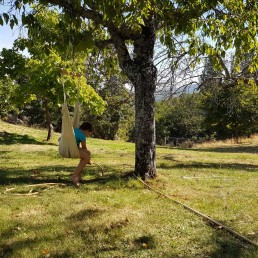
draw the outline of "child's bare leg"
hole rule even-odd
[[[81,176],[81,174],[87,163],[88,164],[89,164],[90,158],[90,152],[88,151],[84,151],[83,149],[79,149],[80,155],[80,161],[73,174],[71,177],[71,178],[73,182],[76,186],[80,186]]]

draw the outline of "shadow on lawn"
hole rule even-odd
[[[139,257],[146,257],[146,249],[152,249],[155,254],[156,243],[156,239],[155,235],[139,235],[133,239],[129,249],[124,248],[120,249],[119,242],[124,244],[126,240],[121,229],[127,226],[131,222],[126,220],[113,221],[108,225],[103,224],[100,219],[98,224],[93,224],[87,223],[82,227],[82,221],[86,221],[92,218],[97,218],[106,211],[95,209],[85,209],[74,213],[70,216],[66,217],[66,230],[53,234],[44,233],[44,235],[35,237],[24,236],[23,229],[28,236],[33,232],[41,231],[46,232],[45,228],[50,226],[46,224],[32,225],[28,228],[19,228],[13,224],[8,227],[4,232],[1,232],[0,257],[12,257],[22,249],[28,248],[37,250],[42,243],[46,243],[50,250],[38,249],[42,252],[36,257],[52,257],[57,258],[74,257],[78,257],[78,253],[82,252],[86,257],[99,257],[103,254],[105,257],[106,251],[117,251],[125,257],[129,257],[134,252],[138,252]],[[198,257],[222,258],[232,258],[257,257],[257,249],[249,244],[242,242],[221,230],[214,229],[211,238],[214,248],[206,253],[200,253]],[[78,249],[69,248],[68,242],[70,237],[69,233],[74,240],[78,239],[85,244]],[[182,257],[175,249],[172,253],[162,252],[161,257],[167,258],[172,257]],[[185,246],[185,252],[194,248],[194,243]],[[51,251],[51,246],[58,244],[60,246],[55,251]],[[21,235],[23,239],[17,239],[17,235]],[[198,247],[198,236],[195,241]],[[64,248],[60,247],[61,242]],[[159,256],[150,256],[154,258]],[[98,252],[98,256],[93,256],[97,254]]]
[[[191,149],[191,151],[209,152],[213,152],[228,153],[252,153],[257,154],[258,152],[258,146],[234,146],[230,147],[229,146],[225,147],[220,147],[200,149]]]
[[[7,144],[5,145],[20,144],[30,144],[47,145],[57,145],[52,143],[46,142],[38,141],[34,138],[26,134],[26,135],[11,133],[5,131],[1,131],[0,134],[0,145]]]
[[[34,170],[28,170],[15,168],[5,169],[0,170],[0,185],[5,185],[3,186],[15,184],[16,185],[32,184],[49,183],[67,183],[69,179],[67,173],[67,177],[64,172],[69,168],[60,166],[58,167],[50,167],[38,168]],[[60,175],[58,175],[58,170],[60,173]]]
[[[235,163],[217,163],[201,162],[197,162],[179,163],[178,161],[175,163],[169,164],[163,163],[156,167],[163,169],[171,169],[176,168],[189,169],[193,168],[206,169],[204,168],[210,169],[214,168],[215,169],[226,169],[239,170],[243,170],[247,172],[256,172],[258,169],[258,165],[249,164]],[[167,156],[168,157],[164,157],[164,159],[170,161],[174,161],[173,157]]]
[[[240,241],[241,240],[235,238],[228,233],[225,233],[222,231],[214,229],[213,237],[216,247],[217,247],[215,251],[210,254],[209,257],[213,258],[217,258],[221,257],[226,258],[232,258],[257,257],[258,253],[258,249],[254,246],[246,242]]]
[[[161,146],[157,146],[157,148],[168,149],[175,149],[187,151],[191,151],[204,152],[211,152],[230,153],[254,153],[254,154],[258,153],[258,145],[256,146],[235,146],[229,147],[231,146],[223,147],[204,148],[183,148],[179,147]]]
[[[0,186],[15,185],[37,184],[50,183],[61,183],[69,185],[72,185],[70,178],[71,173],[74,171],[74,166],[69,167],[65,166],[46,166],[42,167],[38,167],[33,170],[28,170],[16,168],[4,169],[0,170]],[[104,167],[104,175],[100,176],[101,171],[99,167],[95,166],[90,166],[85,169],[83,175],[83,185],[89,185],[98,187],[102,186],[103,188],[107,184],[112,187],[117,188],[121,187],[121,184],[117,184],[118,180],[122,184],[127,182],[133,175],[133,172],[126,172],[122,173],[112,167]]]
[[[31,238],[33,237],[29,238],[28,238],[20,240],[12,241],[10,245],[8,242],[9,241],[5,241],[8,243],[1,244],[0,247],[0,257],[14,257],[11,255],[13,255],[15,251],[22,249],[26,246],[26,247],[30,247],[33,248],[38,242],[39,241],[34,239],[36,238]],[[4,236],[3,234],[3,238],[4,240]],[[8,239],[7,237],[6,239]]]
[[[44,243],[51,244],[52,246],[56,245],[56,241],[60,242],[67,238],[67,236],[63,234],[51,234],[45,235],[41,237],[36,236],[30,236],[32,237],[27,236],[31,232],[35,232],[40,231],[44,227],[41,225],[30,226],[29,228],[19,228],[12,225],[7,229],[3,232],[1,232],[1,236],[2,240],[0,244],[0,257],[19,257],[18,255],[20,251],[26,248],[32,249],[35,248],[34,257],[43,257],[64,258],[73,257],[77,254],[67,250],[63,250],[62,252],[53,252],[50,256],[50,251],[42,248],[41,244]],[[24,235],[17,239],[17,235]],[[24,237],[25,231],[26,233],[26,237]],[[39,249],[39,251],[36,250]],[[21,256],[24,257],[26,256]]]

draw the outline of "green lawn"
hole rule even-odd
[[[108,141],[90,138],[87,144],[92,153],[93,160],[104,168],[104,177],[99,177],[100,167],[93,165],[86,168],[81,188],[77,189],[70,183],[69,176],[79,161],[75,159],[64,159],[59,156],[57,142],[58,134],[49,142],[44,141],[47,131],[8,124],[0,120],[0,257],[34,258],[39,257],[133,257],[137,258],[146,257],[196,257],[201,258],[208,257],[235,258],[258,257],[258,250],[253,245],[243,242],[217,227],[213,227],[199,216],[185,209],[168,198],[161,196],[145,187],[140,181],[133,177],[134,161],[134,144],[120,141]],[[157,147],[157,179],[146,182],[153,188],[207,215],[229,227],[258,244],[258,138],[238,145],[220,143],[213,145],[199,146],[192,149]],[[44,183],[58,183],[61,185],[36,185]],[[14,195],[18,193],[28,194],[39,193],[34,195]]]

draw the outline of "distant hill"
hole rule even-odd
[[[195,83],[182,88],[178,89],[171,93],[170,90],[164,90],[161,92],[156,93],[155,96],[156,101],[160,101],[164,99],[170,97],[168,96],[172,96],[174,97],[179,96],[184,93],[188,94],[192,94],[198,92],[198,84]]]

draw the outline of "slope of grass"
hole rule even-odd
[[[59,156],[57,142],[58,134],[49,142],[44,141],[47,131],[7,124],[0,120],[0,257],[104,257],[229,257],[258,257],[257,249],[251,245],[240,241],[224,231],[210,226],[206,221],[166,198],[159,196],[154,192],[149,190],[132,176],[134,165],[134,144],[117,141],[108,141],[90,138],[88,143],[93,155],[93,161],[104,167],[104,177],[99,176],[100,168],[94,165],[87,167],[83,176],[84,182],[80,189],[73,188],[68,177],[78,163],[77,159],[64,159]],[[148,182],[151,186],[175,199],[188,205],[231,227],[258,244],[258,154],[258,139],[238,145],[226,144],[207,146],[199,146],[193,149],[184,149],[157,147],[157,179]],[[28,193],[40,192],[36,195],[26,196],[16,196],[15,193]],[[36,185],[43,183],[61,183],[64,185],[46,186]],[[5,189],[15,188],[6,194]]]

